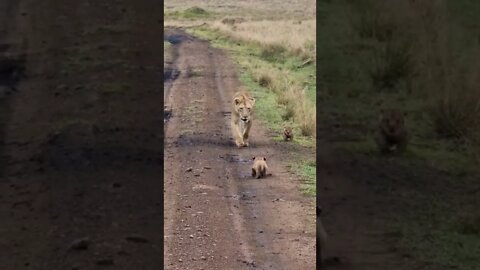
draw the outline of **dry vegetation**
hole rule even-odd
[[[254,80],[262,86],[276,94],[278,103],[286,108],[285,120],[293,120],[304,136],[315,136],[316,127],[315,98],[306,94],[304,82],[297,77],[291,67],[283,64],[287,58],[298,58],[304,61],[304,65],[315,65],[316,49],[316,33],[315,6],[316,2],[311,0],[291,1],[270,0],[264,1],[222,1],[210,0],[200,2],[188,0],[184,1],[166,1],[165,6],[166,19],[164,26],[191,27],[205,26],[223,36],[240,43],[248,47],[252,46],[261,48],[259,57],[264,61],[247,65],[248,73],[252,74]],[[202,16],[192,13],[193,9],[200,12]],[[308,79],[315,82],[315,77]]]
[[[288,20],[274,21],[270,20],[252,21],[244,21],[238,19],[232,18],[229,22],[229,18],[225,18],[220,21],[216,21],[210,26],[233,38],[246,42],[256,42],[267,48],[273,46],[278,46],[283,48],[295,55],[300,55],[305,58],[315,59],[315,50],[316,20]]]
[[[184,10],[190,7],[196,6],[206,10],[225,15],[236,16],[241,16],[247,18],[247,20],[258,19],[297,19],[314,18],[316,13],[315,14],[316,0],[310,0],[287,1],[279,0],[244,0],[240,1],[224,0],[204,0],[200,1],[190,0],[167,0],[164,4],[164,12],[167,13],[174,11]]]
[[[305,87],[302,86],[298,80],[292,79],[288,71],[271,68],[266,68],[263,66],[253,67],[254,80],[261,86],[273,92],[277,95],[277,103],[285,107],[287,113],[282,117],[286,120],[293,119],[299,127],[302,135],[307,136],[315,136],[316,132],[316,104],[315,99],[309,98],[307,97]]]

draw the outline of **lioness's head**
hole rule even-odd
[[[243,96],[243,95],[234,98],[234,102],[235,110],[239,115],[241,120],[245,122],[249,122],[251,118],[252,113],[254,104],[255,104],[255,99],[251,97]]]
[[[383,109],[379,112],[381,113],[380,120],[380,124],[381,128],[386,134],[390,135],[394,135],[398,133],[400,131],[404,129],[404,113],[397,109]]]

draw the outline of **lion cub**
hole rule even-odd
[[[252,168],[252,177],[255,177],[255,175],[257,179],[267,176],[267,171],[268,167],[266,162],[266,158],[264,157],[253,157],[254,162]]]
[[[285,141],[292,140],[293,140],[293,129],[291,127],[287,126],[285,126],[284,129],[283,133],[283,137]]]
[[[404,113],[397,109],[382,109],[380,112],[379,122],[375,133],[375,140],[379,149],[381,153],[388,153],[394,151],[404,152],[406,148],[408,140],[408,135],[405,124]]]

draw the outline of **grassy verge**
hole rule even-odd
[[[478,105],[480,101],[477,58],[478,42],[472,39],[480,33],[480,24],[473,14],[480,12],[480,5],[473,1],[438,1],[434,2],[362,0],[357,2],[345,1],[318,2],[319,30],[318,71],[322,79],[320,86],[322,110],[318,120],[322,125],[322,136],[331,141],[335,148],[347,153],[368,168],[369,186],[391,200],[387,208],[399,208],[392,211],[391,226],[401,232],[400,248],[411,251],[415,258],[435,266],[439,269],[450,268],[469,270],[477,269],[480,263],[480,235],[478,231],[480,215],[477,210],[480,205],[478,175],[478,165],[473,154],[480,149],[474,145],[476,130],[480,129],[478,111]],[[407,113],[406,120],[411,136],[411,142],[405,156],[379,157],[371,134],[381,107],[400,107]]]
[[[164,63],[167,63],[172,61],[173,60],[172,56],[171,51],[172,46],[170,42],[164,41],[163,43],[164,47],[163,52],[164,50]]]
[[[285,84],[302,84],[303,96],[296,96],[297,99],[303,99],[305,103],[310,104],[310,110],[314,117],[315,111],[315,92],[316,86],[315,65],[304,65],[304,59],[294,55],[271,54],[275,59],[266,59],[262,54],[264,47],[256,43],[241,42],[224,35],[217,31],[203,27],[188,29],[193,34],[199,37],[210,41],[212,45],[227,50],[240,67],[240,80],[252,93],[257,98],[256,109],[256,114],[259,120],[272,131],[278,135],[273,140],[282,140],[283,125],[289,125],[293,127],[295,135],[294,143],[304,147],[314,149],[315,145],[314,135],[315,125],[315,117],[313,121],[313,126],[309,127],[301,117],[293,112],[288,102],[284,101],[285,97],[281,91],[289,91],[284,89],[273,90],[271,85],[282,76]],[[315,195],[315,161],[309,160],[293,165],[291,169],[305,181],[302,190],[308,195]],[[268,80],[259,78],[259,70],[263,71],[264,78],[268,76]],[[271,74],[278,74],[277,77]]]
[[[216,17],[220,16],[220,14],[214,12],[208,11],[205,9],[195,6],[194,6],[181,10],[175,10],[167,12],[164,12],[164,19],[167,20],[191,20],[189,21],[202,19],[202,20],[215,18]]]

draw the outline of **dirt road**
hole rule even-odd
[[[250,147],[238,149],[234,146],[230,129],[230,99],[239,86],[236,68],[224,52],[211,47],[207,42],[199,40],[178,29],[166,29],[164,38],[172,44],[174,59],[166,64],[166,75],[172,75],[166,82],[166,105],[172,112],[165,128],[165,198],[164,202],[165,224],[165,269],[315,269],[315,231],[314,200],[303,196],[298,190],[298,180],[286,170],[284,157],[289,149],[280,143],[274,143],[259,121],[255,121],[252,130]],[[273,176],[258,180],[251,177],[251,158],[257,155],[266,156]]]
[[[162,42],[161,1],[110,0],[106,1],[7,0],[0,2],[0,227],[0,269],[11,270],[34,269],[95,269],[105,267],[113,269],[161,269],[163,248],[161,229],[163,224],[162,211],[162,171],[163,163],[161,89]]]

